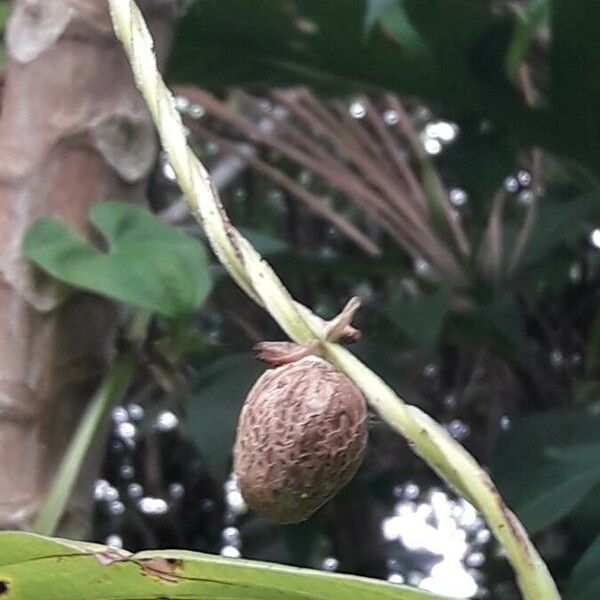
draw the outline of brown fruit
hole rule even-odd
[[[259,379],[249,393],[240,416],[234,448],[234,469],[239,478],[240,489],[245,500],[252,508],[274,522],[291,523],[305,520],[350,481],[361,463],[367,443],[367,414],[365,400],[358,388],[343,374],[321,358],[310,356],[283,366],[266,371]]]

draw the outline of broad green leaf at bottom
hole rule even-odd
[[[442,600],[441,596],[386,583],[352,576],[330,574],[258,562],[231,559],[182,551],[165,551],[145,552],[133,555],[124,551],[105,548],[97,545],[51,539],[24,533],[6,532],[0,534],[0,590],[5,590],[1,596],[3,600],[146,600],[154,599],[173,600]]]

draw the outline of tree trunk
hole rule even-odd
[[[10,62],[7,70],[0,126],[0,528],[29,529],[87,402],[111,360],[116,327],[116,307],[95,296],[80,293],[64,298],[56,286],[33,272],[20,256],[21,239],[32,222],[43,216],[57,216],[90,236],[87,218],[91,206],[101,201],[115,199],[143,202],[147,177],[155,161],[156,143],[153,126],[135,86],[123,51],[113,34],[105,0],[15,0],[6,35]],[[82,536],[88,530],[91,507],[91,484],[97,472],[100,451],[94,465],[88,465],[60,528],[63,535]],[[153,29],[160,57],[164,56],[171,36],[176,0],[147,0],[140,2]]]

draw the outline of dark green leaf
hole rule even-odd
[[[600,194],[595,191],[569,201],[555,200],[545,200],[541,203],[536,223],[523,255],[521,263],[521,267],[527,267],[545,258],[554,251],[566,245],[572,245],[580,241],[585,233],[583,226],[587,219],[600,216]]]
[[[511,343],[514,347],[518,347],[522,342],[524,330],[523,314],[518,303],[512,294],[507,294],[494,298],[489,305],[484,307],[483,314],[484,319],[488,322],[490,327],[498,337]]]
[[[200,451],[212,474],[223,478],[228,473],[231,454],[239,412],[247,394],[253,384],[264,369],[255,357],[248,353],[225,356],[203,369],[199,379],[193,386],[193,400],[188,410],[188,425],[191,438]]]
[[[597,402],[600,398],[600,381],[589,379],[583,379],[574,382],[573,389],[573,401],[575,405],[584,406]]]
[[[429,295],[411,301],[396,308],[390,316],[393,320],[408,337],[413,342],[429,352],[435,349],[450,307],[450,295],[448,290],[442,288]]]
[[[596,314],[591,326],[587,342],[585,360],[586,370],[589,375],[600,370],[600,309]]]
[[[600,138],[597,134],[600,129],[600,78],[600,36],[598,36],[598,25],[600,21],[600,3],[595,0],[552,0],[552,31],[551,58],[552,80],[551,95],[552,109],[558,130],[555,134],[558,143],[573,157],[584,163],[593,165],[597,173],[600,168]]]
[[[119,202],[107,202],[95,206],[90,213],[90,221],[104,237],[108,250],[104,253],[92,246],[79,234],[62,222],[52,219],[43,219],[36,222],[26,234],[23,247],[24,255],[46,272],[67,284],[170,317],[179,317],[189,313],[199,306],[211,289],[205,250],[199,242],[173,229],[142,208]]]
[[[600,446],[600,415],[592,407],[587,411],[556,410],[529,416],[515,421],[511,430],[500,436],[493,456],[492,467],[494,477],[509,506],[514,509],[530,532],[535,532],[557,521],[571,512],[600,480],[600,463],[590,459],[589,450],[593,445]]]
[[[480,132],[480,118],[461,122],[461,133],[456,143],[448,146],[444,153],[443,160],[453,172],[459,185],[467,191],[471,200],[470,205],[473,216],[477,223],[477,232],[484,228],[489,216],[491,200],[507,174],[516,169],[518,147],[514,139],[508,136],[506,131]]]
[[[239,230],[253,245],[260,254],[264,256],[268,256],[285,252],[290,250],[289,244],[281,239],[258,230],[241,227]]]
[[[413,25],[407,12],[405,4],[405,0],[392,0],[379,7],[379,13],[376,17],[375,20],[396,42],[403,53],[412,59],[430,59],[428,46],[418,31]]]
[[[364,22],[364,28],[366,33],[369,33],[380,20],[387,8],[398,0],[366,0],[366,10]]]
[[[531,42],[541,25],[547,21],[550,15],[550,8],[551,0],[532,0],[524,6],[522,11],[517,16],[515,24],[513,36],[507,53],[506,64],[506,69],[508,74],[511,78],[515,77],[519,68],[526,56]]]
[[[600,596],[600,535],[591,545],[584,554],[575,567],[567,583],[566,592],[566,600],[597,600]]]
[[[597,484],[584,499],[568,517],[568,525],[572,538],[579,547],[589,546],[594,540],[600,531],[600,505],[597,500],[600,496],[600,484]],[[581,554],[572,553],[569,557],[571,563],[574,565],[581,556]]]
[[[561,446],[550,446],[546,449],[545,454],[548,458],[569,467],[570,465],[574,469],[580,469],[588,467],[597,467],[598,459],[600,456],[600,439],[594,442],[570,445],[565,447]]]
[[[600,142],[595,132],[600,130],[600,77],[600,40],[597,35],[597,24],[600,20],[600,4],[594,0],[582,0],[575,5],[568,0],[552,0],[552,77],[544,94],[550,103],[534,108],[528,107],[518,86],[507,76],[520,64],[546,11],[544,0],[530,3],[522,17],[492,12],[493,3],[472,0],[295,0],[292,11],[280,0],[223,0],[197,2],[183,20],[171,62],[171,75],[178,80],[199,82],[202,86],[222,90],[234,84],[263,89],[286,85],[310,84],[335,94],[382,89],[418,96],[425,101],[439,103],[445,110],[479,119],[488,117],[522,144],[540,146],[577,161],[596,172],[600,171]]]
[[[367,3],[363,0],[300,0],[295,3],[296,10],[286,10],[286,4],[276,0],[222,0],[196,3],[182,22],[171,64],[172,75],[178,80],[196,80],[206,87],[222,89],[232,84],[263,88],[309,82],[335,92],[382,88],[424,95],[427,99],[447,102],[453,107],[484,107],[483,96],[508,109],[522,103],[517,93],[506,86],[488,93],[488,83],[481,81],[482,73],[488,80],[492,72],[502,73],[504,56],[486,63],[490,55],[485,49],[490,31],[497,25],[488,6],[476,0],[411,0]],[[383,26],[374,28],[365,41],[365,27],[377,23]],[[486,65],[475,65],[482,58]]]

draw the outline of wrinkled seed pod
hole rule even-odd
[[[365,400],[358,388],[345,376],[324,360],[311,356],[289,364],[266,371],[251,389],[241,412],[234,449],[234,469],[239,478],[240,489],[245,500],[252,508],[272,521],[280,523],[292,523],[305,520],[340,490],[354,475],[361,463],[367,443],[367,413]]]

